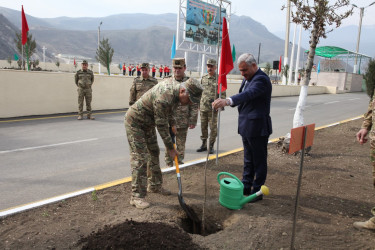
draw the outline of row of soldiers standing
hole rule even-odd
[[[207,150],[208,130],[208,125],[211,131],[208,150],[212,153],[217,133],[217,110],[213,114],[211,105],[217,93],[216,80],[216,61],[212,59],[207,60],[207,68],[208,74],[202,77],[201,84],[196,80],[185,75],[186,66],[184,58],[174,58],[173,63],[173,76],[169,77],[158,83],[156,79],[149,75],[150,69],[148,63],[142,63],[141,68],[141,76],[135,78],[130,93],[129,103],[130,107],[125,116],[125,126],[127,134],[131,159],[132,175],[132,195],[130,203],[138,208],[144,209],[150,205],[144,198],[147,192],[161,193],[168,196],[170,192],[162,187],[162,177],[159,160],[160,149],[157,142],[156,129],[157,129],[166,147],[165,159],[168,166],[173,166],[173,160],[176,155],[179,164],[183,164],[186,138],[189,129],[195,128],[197,122],[199,105],[200,103],[202,135],[202,145],[197,151],[202,152]],[[176,136],[176,150],[172,142],[172,137]]]
[[[126,75],[126,71],[128,68],[128,72],[129,76],[134,76],[134,73],[137,72],[136,76],[138,77],[141,75],[141,71],[142,65],[138,64],[135,66],[132,64],[131,64],[127,67],[125,63],[123,63],[121,67],[121,63],[120,65],[120,69],[122,66],[123,75]],[[157,68],[154,64],[151,69],[152,77],[155,77],[156,75],[156,71],[159,71],[159,77],[162,78],[163,76],[166,77],[170,75],[170,69],[166,64],[163,68],[163,65]]]

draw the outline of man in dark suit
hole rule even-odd
[[[233,107],[238,106],[239,115],[238,124],[238,132],[242,137],[244,149],[244,168],[242,181],[244,185],[244,195],[249,195],[258,192],[261,186],[265,183],[267,174],[267,148],[269,136],[272,132],[272,126],[270,114],[270,109],[272,86],[269,77],[262,71],[258,67],[254,56],[248,53],[241,55],[238,59],[238,66],[241,73],[244,78],[238,94],[232,96],[226,99],[216,99],[212,105],[216,110],[225,106],[229,106]],[[261,200],[263,196],[259,196],[259,198],[253,201]]]

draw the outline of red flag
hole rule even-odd
[[[228,32],[226,19],[224,16],[223,21],[222,42],[221,52],[220,59],[220,66],[219,70],[218,83],[220,87],[220,83],[222,84],[221,89],[222,92],[226,90],[227,88],[227,82],[226,75],[234,68],[232,54],[230,45],[229,34]],[[219,94],[220,90],[218,87],[218,92]]]
[[[76,65],[76,61],[74,57],[74,67]]]
[[[280,55],[279,66],[279,74],[281,72],[282,58]]]
[[[26,45],[25,44],[27,41],[27,33],[29,30],[28,24],[26,18],[23,7],[23,4],[22,7],[22,45]]]

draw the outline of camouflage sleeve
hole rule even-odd
[[[170,150],[174,148],[173,146],[172,139],[169,132],[169,120],[171,116],[172,110],[170,103],[171,102],[159,100],[154,102],[154,114],[155,124],[160,135],[164,143],[166,148]]]
[[[91,84],[95,83],[94,82],[94,74],[91,70]]]
[[[175,111],[171,110],[173,111],[169,114],[168,118],[168,122],[170,127],[178,125],[177,124],[176,119],[174,115],[175,113]]]
[[[75,83],[78,87],[78,71],[75,75]]]
[[[189,105],[189,126],[192,125],[196,126],[198,117],[198,104],[196,103]]]
[[[129,106],[133,105],[135,103],[136,99],[136,81],[134,80],[130,90],[129,101]]]
[[[364,128],[368,130],[369,131],[370,131],[372,126],[373,104],[373,100],[371,100],[369,104],[367,112],[364,114],[364,118],[361,128]]]

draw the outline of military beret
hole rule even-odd
[[[212,65],[216,66],[216,60],[212,59],[208,59],[207,61],[207,65]]]
[[[87,60],[83,60],[82,63],[83,64],[88,64]]]
[[[184,84],[189,94],[189,98],[192,103],[199,103],[200,101],[203,90],[203,89],[200,83],[197,81],[191,78],[184,82]]]
[[[173,67],[178,67],[183,68],[185,65],[185,59],[183,58],[174,58],[172,63]]]
[[[149,68],[149,63],[142,63],[141,66],[141,68]]]

